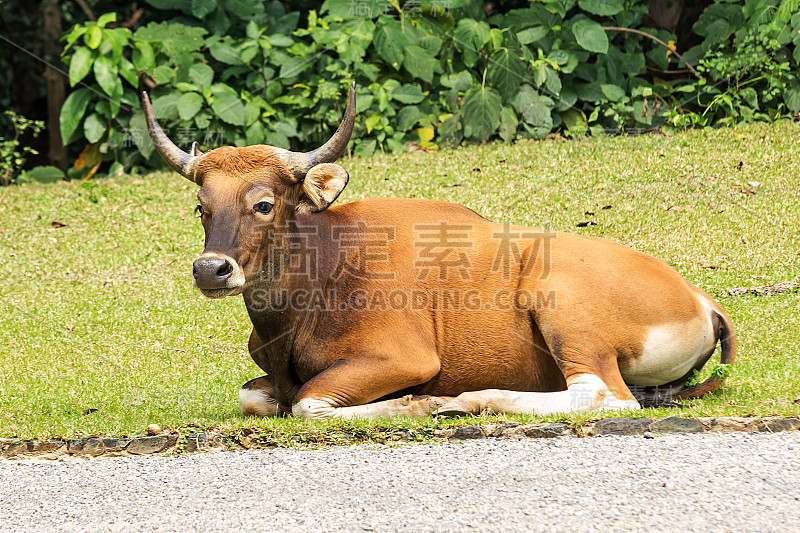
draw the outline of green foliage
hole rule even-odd
[[[733,374],[734,369],[733,365],[721,363],[715,363],[708,373],[708,379],[715,379],[724,380]],[[689,388],[697,385],[706,379],[700,371],[694,370],[692,377],[684,384],[684,388]]]
[[[706,41],[677,59],[674,34],[641,27],[648,3],[638,0],[544,0],[486,18],[481,1],[457,0],[448,3],[363,0],[326,0],[318,12],[309,10],[300,26],[300,12],[287,12],[280,2],[195,0],[176,3],[147,0],[154,8],[183,10],[196,18],[190,25],[186,16],[147,24],[133,31],[108,25],[117,18],[110,12],[95,22],[77,26],[65,37],[70,83],[76,88],[62,109],[61,126],[65,141],[86,143],[85,153],[128,169],[159,164],[148,138],[135,90],[138,70],[147,73],[157,85],[151,92],[156,116],[178,145],[186,148],[196,139],[205,150],[221,145],[269,144],[301,151],[321,144],[339,123],[350,82],[357,83],[359,119],[353,145],[356,154],[401,150],[410,142],[427,149],[500,139],[542,138],[556,131],[573,136],[659,127],[769,120],[800,111],[800,84],[797,79],[800,17],[792,7],[798,0],[720,1],[706,8],[694,28]],[[688,62],[700,73],[687,79],[680,68]],[[673,81],[665,81],[653,72],[667,72]]]
[[[694,31],[706,39],[684,55],[685,59],[701,55],[697,69],[704,77],[695,82],[678,88],[698,110],[676,108],[669,116],[673,125],[684,127],[697,125],[730,124],[760,120],[770,121],[789,114],[800,114],[800,79],[798,69],[800,56],[800,14],[797,0],[761,0],[739,4],[716,3],[705,10],[694,26]]]
[[[21,144],[20,137],[28,130],[35,138],[43,129],[45,124],[41,121],[29,120],[11,111],[6,111],[5,115],[9,117],[12,122],[14,130],[14,137],[7,139],[0,138],[0,185],[7,185],[19,181],[26,174],[21,170],[28,155],[34,155],[38,153],[35,149]]]

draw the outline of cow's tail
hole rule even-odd
[[[721,346],[720,364],[733,365],[736,354],[736,336],[731,319],[721,308],[717,308],[714,312],[719,322],[717,333]],[[672,395],[673,399],[688,399],[701,397],[720,388],[726,377],[715,375],[697,384],[677,392]]]

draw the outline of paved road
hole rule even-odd
[[[437,531],[662,531],[800,531],[800,431],[796,433],[662,436],[652,439],[633,437],[564,438],[514,441],[494,439],[436,446],[348,447],[306,451],[288,450],[213,453],[176,457],[142,457],[84,460],[0,462],[0,531],[224,531],[229,530],[298,531]]]

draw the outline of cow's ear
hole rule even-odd
[[[297,209],[298,213],[313,213],[320,212],[328,208],[336,199],[347,185],[349,178],[347,171],[339,165],[331,163],[324,163],[312,167],[306,175],[302,183],[302,194]]]

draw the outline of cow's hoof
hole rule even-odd
[[[275,416],[279,414],[279,408],[277,400],[273,396],[271,382],[267,376],[263,376],[245,383],[239,391],[239,402],[240,410],[243,416],[258,416],[262,417]]]
[[[436,416],[451,417],[463,416],[473,414],[470,406],[466,402],[456,399],[452,399],[436,411]]]

